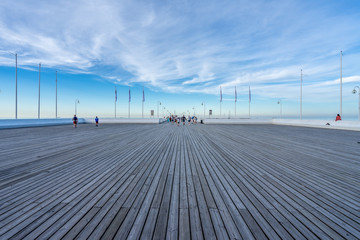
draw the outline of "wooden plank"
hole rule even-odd
[[[134,177],[133,181],[128,181],[127,180],[128,184],[122,184],[116,192],[103,206],[101,212],[95,216],[92,220],[82,231],[79,236],[79,238],[100,238],[103,234],[110,235],[115,235],[118,228],[107,228],[112,222],[115,217],[117,212],[122,208],[130,209],[127,212],[131,210],[129,205],[124,205],[126,201],[131,202],[128,197],[131,197],[131,199],[138,194],[137,188],[141,187],[142,183],[146,179],[148,172],[157,164],[161,164],[157,161],[145,161],[145,164],[141,165],[141,160],[139,161],[140,165],[131,172]],[[152,152],[158,152],[156,150],[157,140],[151,146]],[[143,162],[146,158],[146,154],[142,153],[139,160],[143,159]],[[141,172],[137,170],[142,169]],[[135,171],[137,173],[134,175]],[[125,217],[125,215],[120,215]]]
[[[201,239],[205,238],[232,239],[294,238],[298,239],[333,238],[356,239],[360,234],[360,174],[358,136],[357,132],[281,126],[259,125],[195,125],[177,126],[169,124],[153,125],[109,125],[96,128],[92,125],[82,125],[77,129],[67,126],[0,130],[2,138],[0,145],[0,239],[27,239],[42,238],[61,239],[142,238]]]

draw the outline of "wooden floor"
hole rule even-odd
[[[318,239],[360,239],[360,143],[360,132],[266,125],[205,125],[175,126],[170,124],[152,125],[101,125],[97,128],[89,124],[74,129],[70,126],[63,126],[0,130],[0,239],[112,239],[166,239]]]

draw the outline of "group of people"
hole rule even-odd
[[[181,122],[184,126],[185,125],[187,121],[189,125],[192,124],[196,124],[197,122],[197,118],[196,116],[192,116],[191,118],[190,114],[187,118],[183,115],[182,117],[176,115],[172,115],[168,117],[167,118],[167,122],[171,122],[173,125],[174,123],[178,126],[179,126]],[[76,128],[78,123],[78,119],[76,115],[74,115],[74,117],[72,119],[74,127],[75,128]],[[99,121],[99,119],[97,115],[95,118],[95,126],[98,127]],[[335,121],[339,121],[342,120],[340,114],[337,114]]]
[[[187,121],[189,125],[192,124],[196,124],[197,122],[197,118],[196,116],[192,116],[191,118],[190,114],[187,118],[183,115],[182,117],[176,115],[172,115],[168,117],[167,118],[167,122],[171,122],[172,124],[176,124],[178,127],[182,122],[182,125],[185,125]]]
[[[74,127],[75,128],[76,128],[78,123],[78,119],[76,115],[74,115],[74,117],[72,119]],[[98,127],[99,121],[99,119],[97,115],[95,118],[95,126]]]

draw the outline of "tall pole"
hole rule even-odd
[[[131,97],[130,86],[129,88],[129,97],[128,110],[128,117],[130,120],[130,107]]]
[[[222,103],[222,90],[220,85],[220,119],[222,115],[222,107],[221,109],[222,105],[221,107]]]
[[[57,118],[57,80],[58,82],[57,77],[57,70],[56,73],[56,103],[55,110],[56,120]]]
[[[282,119],[282,101],[280,98],[277,103],[280,105],[280,119]]]
[[[359,100],[357,101],[359,101],[358,105],[359,111],[359,122],[360,120],[360,88],[358,87]]]
[[[341,50],[340,55],[340,116],[342,116],[342,55],[343,55]]]
[[[358,94],[358,119],[360,122],[360,88],[359,86],[355,86],[353,90],[353,94],[359,93]]]
[[[161,103],[162,102],[158,101],[157,108],[157,118],[159,118],[159,105],[161,105]],[[174,109],[174,111],[175,111],[175,110]]]
[[[204,117],[203,117],[205,120],[205,102],[202,103],[202,104],[204,107],[204,115],[203,113]]]
[[[220,101],[220,117],[221,119],[222,114],[222,106],[221,105],[222,105]]]
[[[302,78],[303,74],[302,73],[302,68],[301,71],[301,79],[300,94],[300,120],[302,120],[302,82],[303,82]]]
[[[39,63],[39,86],[38,101],[38,119],[40,119],[40,82],[41,68],[41,63]]]
[[[144,118],[144,103],[145,99],[144,86],[143,88],[143,92],[142,105],[142,118]]]
[[[236,108],[237,96],[236,85],[235,88],[235,110],[234,108],[235,112],[234,110],[235,116],[234,116],[236,119]]]
[[[15,119],[17,119],[17,101],[18,103],[17,98],[18,100],[17,94],[18,90],[17,92],[17,53],[9,52],[7,53],[11,54],[15,56],[15,68],[16,66],[15,70],[16,68],[15,75]]]
[[[76,98],[75,103],[75,115],[77,115],[77,103],[80,103],[78,98],[77,100]]]
[[[360,120],[360,89],[358,86],[358,120]]]
[[[17,119],[17,98],[18,100],[17,93],[17,53],[15,53],[16,69],[16,80],[15,95],[15,119]]]
[[[115,107],[115,110],[114,108],[115,111],[114,110],[115,113],[115,120],[116,118],[116,109],[117,95],[117,90],[115,85],[115,100],[114,98],[115,105],[114,103]]]
[[[360,87],[356,87],[358,88],[358,120],[360,120]]]
[[[236,118],[236,101],[235,104],[235,113],[234,116],[235,114],[234,118]]]
[[[204,103],[204,120],[205,118],[205,101]]]
[[[249,102],[248,106],[249,104],[248,109],[248,115],[249,119],[251,116],[250,112],[251,108],[250,107],[251,99],[251,95],[250,82],[249,84]]]

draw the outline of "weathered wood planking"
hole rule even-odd
[[[198,125],[177,126],[169,124],[155,125],[101,125],[97,128],[92,125],[81,125],[76,129],[66,126],[14,129],[0,130],[0,239],[153,239],[265,239],[296,239],[335,238],[360,239],[360,148],[358,132],[269,125]]]

